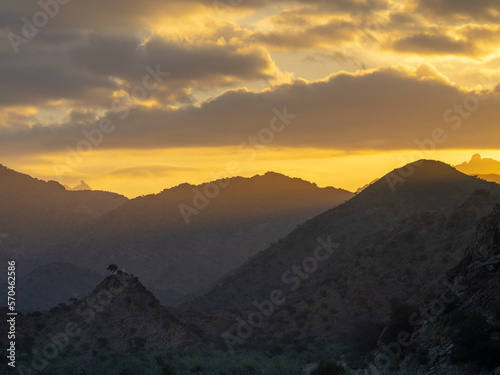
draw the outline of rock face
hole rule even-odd
[[[414,345],[406,356],[403,367],[410,365],[418,352],[426,354],[423,361],[429,363],[435,373],[447,373],[459,369],[469,374],[494,374],[498,373],[500,364],[500,206],[497,206],[491,213],[483,218],[477,228],[476,237],[468,247],[466,255],[459,264],[448,272],[442,283],[447,285],[439,289],[436,300],[443,300],[444,293],[451,288],[456,292],[452,303],[443,304],[444,309],[424,320],[419,328],[414,334]]]
[[[465,175],[440,162],[423,161],[394,172],[376,182],[346,203],[303,224],[277,244],[263,252],[211,290],[207,295],[186,305],[184,309],[204,309],[208,311],[226,308],[238,309],[245,320],[256,307],[254,302],[268,301],[274,289],[283,291],[287,302],[278,307],[261,331],[280,337],[302,338],[307,337],[349,339],[357,335],[368,336],[367,327],[378,327],[389,319],[393,305],[406,302],[419,303],[425,295],[434,291],[444,273],[462,259],[468,243],[474,238],[477,220],[487,214],[500,200],[500,189],[498,185]],[[330,257],[314,264],[311,260],[320,241],[328,242],[332,245]],[[387,181],[395,176],[408,176],[392,190]],[[382,326],[374,334],[376,340],[382,330]]]

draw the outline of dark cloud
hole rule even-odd
[[[313,26],[300,31],[290,30],[275,31],[266,33],[255,33],[252,40],[277,48],[290,50],[308,48],[324,45],[332,45],[341,42],[352,41],[359,30],[357,25],[351,22],[334,20],[324,25]]]
[[[500,21],[500,2],[496,0],[418,0],[418,9],[425,14],[433,16],[439,16],[445,18],[456,18],[462,22],[469,20]]]
[[[271,66],[269,56],[261,49],[244,49],[241,45],[228,43],[218,44],[213,42],[199,43],[190,43],[186,41],[169,41],[154,35],[147,43],[141,45],[140,41],[132,37],[109,37],[96,34],[90,34],[86,45],[75,49],[71,51],[71,56],[75,64],[83,66],[90,71],[101,76],[114,76],[124,79],[133,84],[140,83],[145,67],[160,64],[163,69],[171,73],[170,82],[180,81],[184,85],[195,83],[212,85],[232,81],[240,81],[267,79],[271,78]]]
[[[286,105],[288,113],[297,115],[283,132],[276,133],[272,144],[276,146],[337,148],[347,150],[372,149],[417,149],[417,142],[431,138],[435,129],[440,128],[448,139],[438,146],[442,148],[495,148],[500,132],[495,120],[500,116],[500,95],[493,94],[488,98],[477,99],[474,93],[458,89],[448,83],[433,70],[425,66],[417,70],[405,69],[382,69],[361,75],[338,74],[325,81],[310,83],[299,81],[260,93],[254,93],[243,90],[231,91],[198,107],[190,106],[175,110],[148,109],[142,108],[131,112],[125,120],[119,120],[120,113],[109,114],[116,128],[99,147],[103,149],[135,148],[140,149],[209,146],[222,146],[239,145],[251,136],[257,136],[262,129],[268,127],[274,115],[273,109],[283,110]],[[85,127],[69,124],[58,128],[35,127],[12,134],[1,134],[0,149],[4,152],[32,152],[63,151],[68,145],[74,148],[83,138],[82,131]],[[467,114],[462,117],[457,110],[457,105]],[[471,124],[475,126],[456,126],[458,122]],[[473,111],[463,109],[475,106]],[[94,123],[89,128],[95,128],[98,124]]]
[[[455,37],[445,34],[444,28],[432,27],[428,30],[404,37],[394,42],[393,47],[395,51],[402,52],[407,52],[428,55],[463,55],[472,57],[488,55],[497,50],[497,47],[500,42],[500,27],[496,25],[468,25],[452,29]]]
[[[393,46],[395,51],[402,52],[408,52],[421,54],[438,55],[473,55],[475,52],[475,46],[466,40],[457,40],[446,35],[420,33],[396,41]]]
[[[113,92],[120,89],[128,92],[134,87],[141,84],[146,73],[146,67],[160,66],[162,71],[171,73],[168,85],[162,85],[150,95],[161,99],[164,104],[190,101],[190,93],[193,88],[203,88],[226,87],[238,83],[272,78],[275,71],[269,56],[265,50],[257,47],[247,48],[241,45],[211,41],[194,43],[168,41],[155,35],[145,44],[137,37],[94,33],[75,33],[63,36],[51,31],[42,30],[40,39],[33,40],[22,52],[16,55],[10,50],[0,50],[0,106],[23,105],[42,105],[50,101],[62,99],[76,101],[82,105],[95,105],[107,108],[111,103]]]

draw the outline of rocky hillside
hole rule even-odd
[[[434,299],[423,305],[424,309],[432,313],[421,319],[419,327],[413,334],[414,345],[405,353],[402,368],[410,366],[416,359],[431,367],[432,374],[450,373],[457,369],[469,374],[491,374],[500,372],[500,206],[497,206],[491,213],[482,219],[477,229],[476,237],[467,249],[466,255],[457,266],[448,271]]]
[[[475,230],[475,223],[500,202],[500,186],[463,174],[446,164],[433,161],[422,161],[394,171],[367,188],[350,201],[303,224],[278,243],[257,256],[202,297],[187,305],[185,309],[201,309],[212,310],[230,308],[239,310],[244,320],[257,308],[254,302],[270,301],[273,291],[279,291],[286,301],[282,306],[276,306],[273,314],[257,332],[271,332],[277,337],[303,338],[308,337],[336,338],[347,341],[360,335],[373,335],[375,342],[394,305],[425,296],[436,288],[439,278],[461,259]],[[232,328],[237,328],[236,320]]]
[[[201,339],[195,332],[197,327],[188,327],[171,314],[137,279],[131,275],[119,271],[114,275],[109,276],[103,281],[87,296],[69,305],[53,308],[49,313],[29,315],[18,319],[18,336],[17,345],[18,367],[22,365],[29,367],[37,353],[47,353],[51,356],[53,352],[43,350],[54,343],[65,356],[75,357],[103,355],[107,353],[124,352],[138,349],[161,348],[177,348],[200,343]],[[7,335],[5,325],[1,325],[2,348]]]

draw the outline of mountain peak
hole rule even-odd
[[[369,191],[373,187],[382,188],[380,187],[388,188],[393,192],[400,188],[408,188],[413,185],[431,184],[433,185],[441,183],[451,183],[461,181],[471,181],[476,178],[463,174],[450,165],[440,161],[423,159],[408,164],[400,168],[393,170],[364,191]]]
[[[66,185],[64,185],[65,189],[71,191],[83,191],[92,190],[92,188],[83,180],[81,180],[79,185],[74,186],[76,187],[71,188],[70,186]]]

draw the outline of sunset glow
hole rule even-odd
[[[0,22],[0,107],[0,156],[2,164],[31,175],[73,186],[83,178],[95,189],[114,191],[131,197],[153,193],[184,182],[197,183],[212,180],[231,160],[240,163],[239,175],[248,176],[272,171],[354,191],[386,172],[421,157],[441,160],[454,165],[467,161],[474,154],[500,159],[498,119],[500,115],[500,28],[500,6],[490,1],[367,0],[329,1],[194,1],[122,1],[119,8],[110,1],[92,1],[61,4],[53,18],[31,38],[23,34],[23,17],[31,21],[40,7],[35,3],[13,6],[9,0],[0,5],[11,16]],[[274,117],[285,110],[292,116],[280,131],[269,130]],[[251,158],[241,145],[256,136],[256,156]]]

